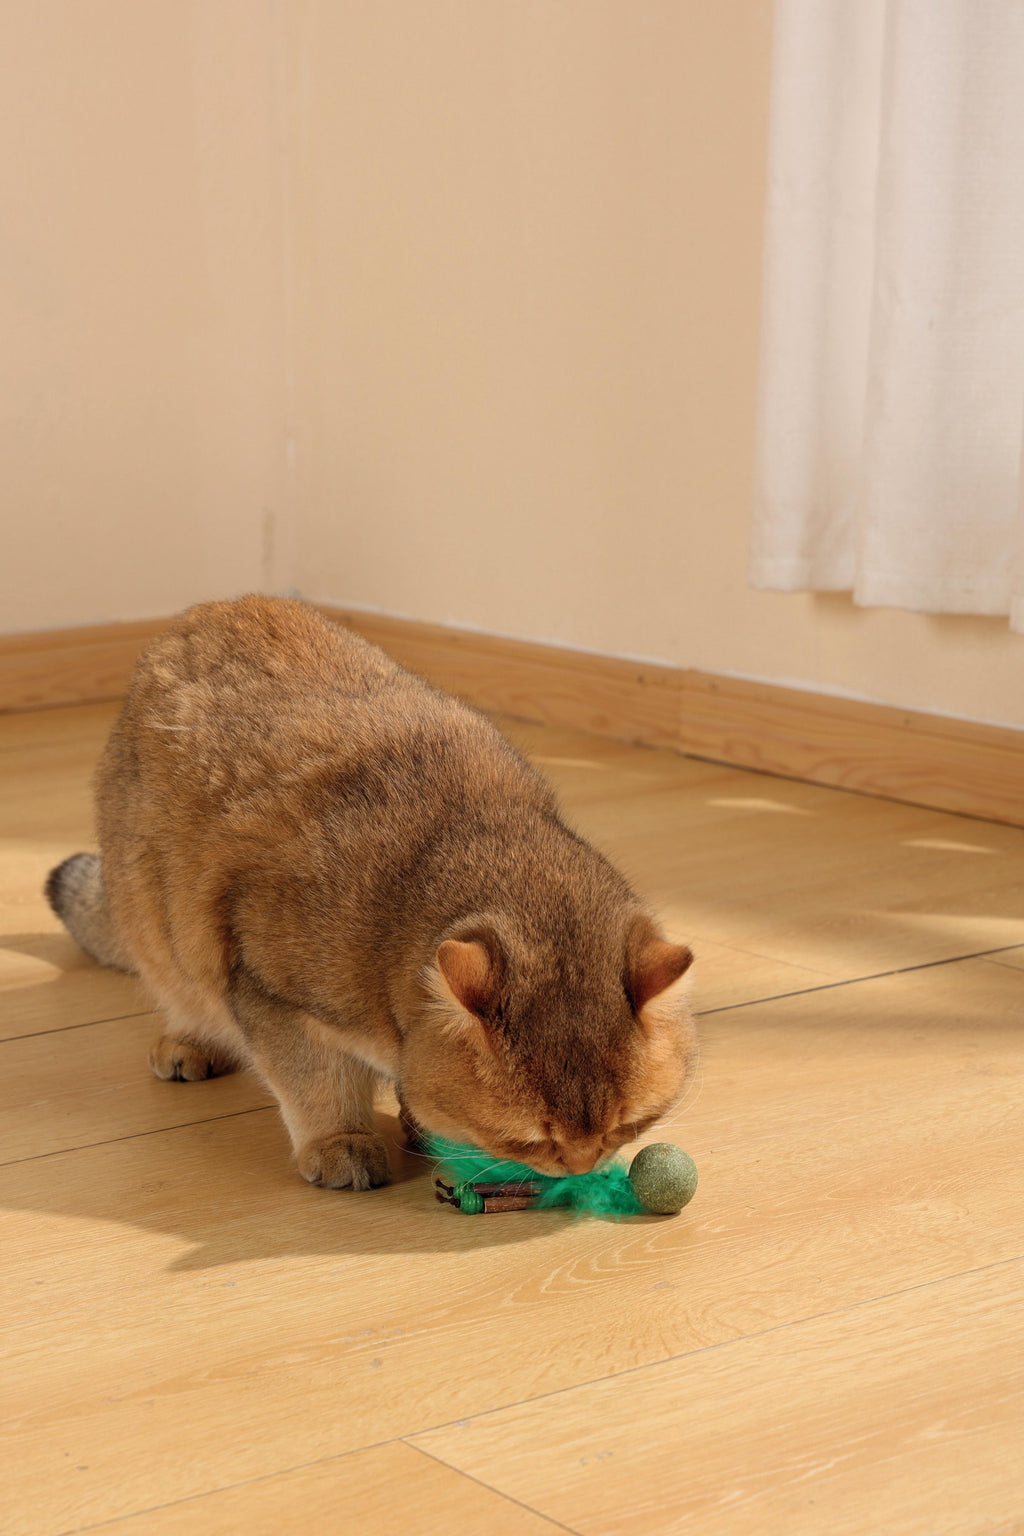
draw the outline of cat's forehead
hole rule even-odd
[[[541,1028],[548,1022],[563,1038],[566,1030],[605,1031],[626,1021],[632,1014],[623,988],[620,968],[605,960],[589,964],[579,955],[570,962],[552,963],[545,967],[510,968],[509,1002],[513,1013]]]

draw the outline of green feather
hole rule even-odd
[[[539,1189],[537,1207],[569,1206],[576,1211],[615,1216],[647,1214],[634,1195],[626,1166],[619,1160],[612,1161],[586,1174],[556,1178],[543,1175],[523,1164],[496,1160],[474,1147],[450,1142],[440,1137],[427,1137],[427,1149],[449,1174],[449,1182],[458,1185],[481,1181],[507,1184],[528,1183]]]

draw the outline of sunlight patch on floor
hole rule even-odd
[[[588,769],[599,771],[607,771],[608,765],[591,760],[556,756],[549,756],[531,755],[531,760],[538,765]]]
[[[50,983],[67,971],[68,967],[41,957],[19,953],[14,957],[11,951],[0,945],[4,952],[0,957],[0,991]]]
[[[813,816],[817,814],[808,809],[770,798],[760,797],[738,797],[731,796],[711,798],[706,803],[712,807],[803,816]]]
[[[1003,946],[1015,946],[1024,942],[1024,917],[1010,917],[988,914],[930,913],[884,910],[866,910],[864,914],[882,923],[939,934],[949,934],[965,945],[978,952]]]
[[[1001,851],[988,846],[948,839],[934,838],[918,838],[903,840],[899,846],[947,852],[957,852],[987,854],[992,854]]]

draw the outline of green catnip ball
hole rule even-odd
[[[629,1181],[638,1203],[653,1214],[677,1214],[692,1198],[696,1190],[698,1177],[697,1169],[691,1157],[679,1147],[666,1143],[656,1143],[643,1148],[634,1159],[629,1169]]]

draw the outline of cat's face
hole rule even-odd
[[[549,956],[509,956],[490,936],[441,944],[432,988],[434,1004],[420,1029],[410,1034],[402,1068],[402,1092],[409,1109],[424,1128],[455,1141],[472,1143],[498,1159],[522,1162],[550,1176],[585,1173],[648,1129],[680,1100],[696,1056],[694,1022],[676,984],[693,959],[687,948],[664,942],[648,919],[637,919],[620,952],[583,967],[559,964]]]

